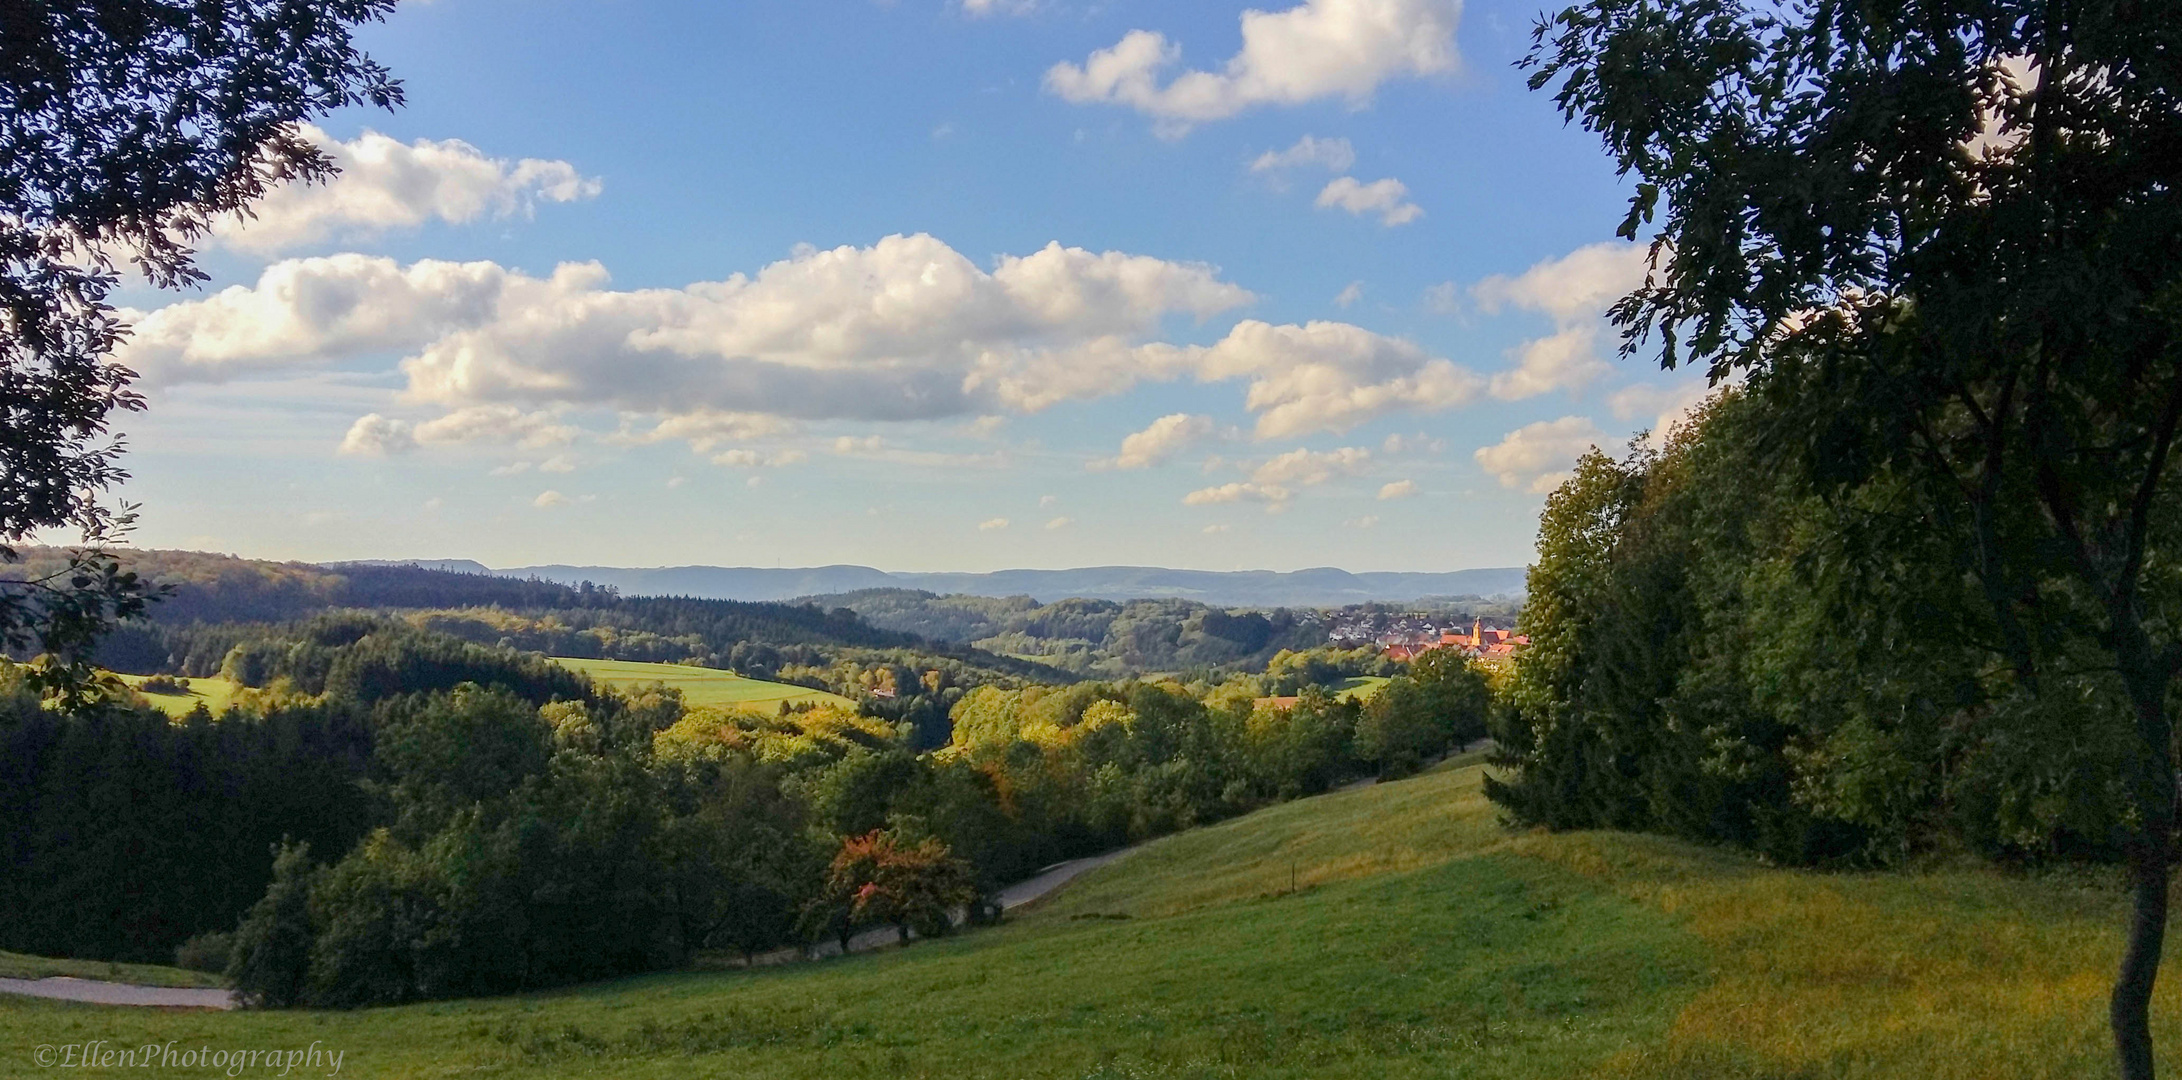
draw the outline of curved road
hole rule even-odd
[[[0,993],[109,1005],[227,1010],[238,1006],[234,993],[225,989],[156,987],[67,977],[51,977],[35,980],[0,978]],[[1130,853],[1131,847],[1096,856],[1055,864],[1033,877],[1002,889],[997,898],[1003,910],[1013,909],[1046,896],[1079,875]],[[839,955],[840,949],[835,942],[807,950],[789,948],[759,956],[757,964],[777,964],[807,957]],[[889,927],[862,932],[851,940],[851,952],[863,952],[897,942],[897,932]]]

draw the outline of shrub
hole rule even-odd
[[[191,970],[217,974],[225,972],[230,965],[235,943],[235,934],[226,932],[210,932],[193,936],[175,949],[175,966]]]

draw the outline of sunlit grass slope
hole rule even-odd
[[[848,699],[830,693],[799,686],[753,679],[723,670],[683,665],[556,657],[553,662],[585,674],[595,681],[621,690],[663,683],[682,692],[685,703],[704,706],[775,706],[780,701],[828,703],[854,706]]]
[[[152,1013],[0,998],[0,1073],[30,1073],[30,1046],[80,1040],[300,1047],[314,1040],[350,1051],[345,1076],[1093,1077],[1897,1078],[2071,1077],[2104,1073],[2103,990],[2118,948],[2119,904],[2108,888],[2072,879],[2012,879],[1977,870],[1911,875],[1828,875],[1767,869],[1736,855],[1643,836],[1506,834],[1481,796],[1479,767],[1465,764],[1406,781],[1325,795],[1159,841],[1093,873],[1003,928],[880,954],[773,970],[666,975],[524,997],[333,1014]],[[2158,1011],[2169,1070],[2182,1037],[2182,1003],[2166,979]]]
[[[123,674],[115,676],[133,689],[137,689],[146,701],[172,717],[180,718],[188,715],[201,703],[214,715],[224,712],[243,688],[221,676],[207,676],[188,679],[188,691],[180,693],[157,693],[140,691],[141,686],[149,676]]]

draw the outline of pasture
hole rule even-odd
[[[151,676],[117,674],[117,678],[134,690],[147,702],[176,719],[186,717],[201,703],[213,716],[224,712],[244,688],[220,675],[189,678],[187,691],[182,693],[146,692],[140,688]]]
[[[794,685],[748,678],[729,671],[687,665],[556,657],[553,662],[586,675],[596,683],[624,691],[660,683],[680,691],[686,704],[697,706],[736,707],[776,707],[779,702],[807,702],[855,707],[851,700],[828,692]]]

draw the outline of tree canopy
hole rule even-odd
[[[2114,778],[2125,791],[2135,917],[2111,1015],[2124,1077],[2152,1075],[2147,1009],[2164,933],[2176,825],[2173,726],[2166,701],[2182,663],[2170,473],[2182,405],[2182,266],[2172,257],[2182,232],[2182,68],[2174,3],[1920,0],[1882,5],[1744,5],[1733,0],[1599,0],[1551,15],[1537,30],[1532,83],[1595,133],[1637,183],[1621,235],[1651,243],[1651,276],[1613,310],[1629,352],[1649,352],[1669,367],[1695,363],[1766,401],[1763,462],[1840,504],[1883,486],[1895,496],[1863,521],[1900,539],[1909,520],[1940,538],[1938,572],[1974,586],[1948,613],[1950,634],[1995,656],[2029,700],[2115,700],[2129,721],[2110,733]],[[1885,562],[1885,543],[1840,548]]]

